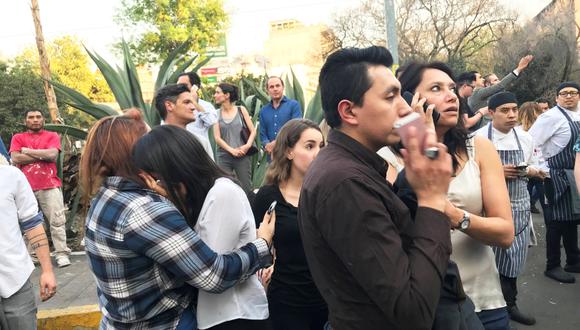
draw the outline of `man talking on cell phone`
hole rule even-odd
[[[333,330],[352,329],[431,329],[443,279],[451,251],[450,233],[447,215],[443,213],[452,170],[451,159],[445,146],[437,142],[434,130],[428,130],[423,141],[418,141],[412,128],[403,154],[409,182],[417,194],[419,207],[414,219],[385,179],[387,164],[375,152],[383,147],[397,144],[401,139],[393,127],[396,121],[412,112],[400,93],[400,85],[389,68],[392,64],[392,57],[385,48],[373,46],[365,49],[351,48],[339,50],[328,57],[321,70],[319,81],[325,118],[331,129],[326,147],[321,150],[306,174],[300,198],[298,220],[308,262],[315,282],[329,307],[329,320]],[[420,145],[439,148],[438,156],[433,159],[428,158]],[[415,104],[414,109],[424,117],[421,104]]]

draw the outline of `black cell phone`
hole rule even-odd
[[[519,170],[523,170],[527,169],[528,165],[519,165],[514,167],[516,168],[514,169]]]
[[[277,204],[277,201],[273,201],[269,207],[267,211],[267,214],[271,214],[274,211]]]
[[[408,91],[406,91],[403,93],[403,97],[407,103],[411,106],[413,98],[413,94]],[[437,123],[440,117],[440,113],[434,109],[432,115],[434,123],[435,124]],[[425,111],[426,112],[429,105],[427,102],[423,105],[424,112]]]

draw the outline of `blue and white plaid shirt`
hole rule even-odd
[[[219,255],[212,251],[188,225],[178,210],[166,199],[157,194],[121,177],[108,177],[92,202],[87,219],[85,243],[90,266],[96,278],[99,303],[102,314],[101,328],[130,329],[175,329],[183,310],[188,307],[196,296],[197,288],[214,293],[222,292],[251,275],[259,268],[267,263],[270,256],[267,245],[262,238],[226,255]]]

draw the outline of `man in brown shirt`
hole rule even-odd
[[[403,152],[408,180],[417,194],[419,208],[413,221],[408,209],[396,195],[385,178],[387,165],[376,153],[381,147],[398,143],[400,139],[393,127],[395,121],[410,113],[411,109],[400,95],[400,85],[388,68],[393,62],[390,54],[384,47],[372,47],[364,49],[342,49],[329,56],[321,71],[319,80],[325,117],[332,129],[329,134],[328,143],[311,165],[305,177],[299,204],[299,225],[307,258],[313,278],[329,307],[329,319],[333,330],[352,329],[431,329],[443,278],[451,251],[450,226],[444,212],[447,191],[451,176],[451,161],[444,145],[436,143],[435,131],[429,130],[424,141],[412,138]],[[426,157],[419,146],[422,142],[427,147],[437,146],[441,152],[434,161]],[[423,102],[416,102],[414,109],[420,113]]]

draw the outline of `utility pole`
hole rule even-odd
[[[387,38],[387,42],[388,48],[392,55],[393,59],[394,66],[398,67],[399,63],[398,50],[398,42],[396,26],[395,11],[394,0],[384,0],[385,12]]]
[[[44,89],[47,100],[50,115],[52,123],[62,123],[62,119],[60,117],[56,100],[56,96],[52,85],[47,82],[51,79],[49,59],[44,44],[44,40],[40,18],[38,0],[31,0],[30,5],[35,28],[36,42],[39,55],[41,74],[43,81]]]

